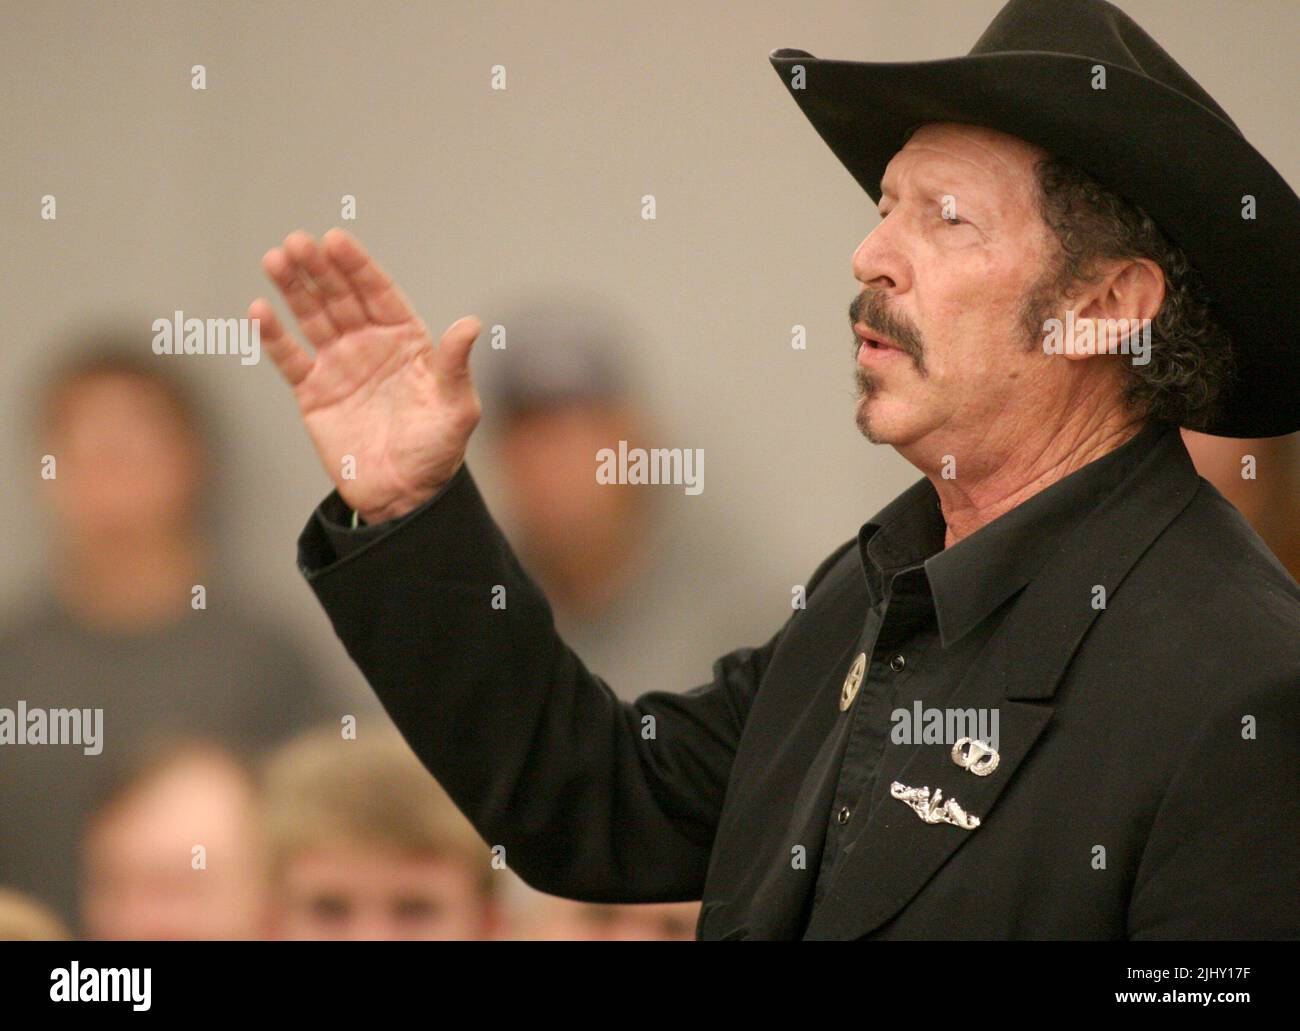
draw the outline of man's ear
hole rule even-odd
[[[1109,285],[1101,301],[1105,308],[1105,317],[1117,319],[1154,319],[1163,303],[1166,287],[1164,272],[1157,263],[1148,258],[1132,258],[1114,263],[1102,280]]]
[[[1099,353],[1106,353],[1107,342],[1112,340],[1121,345],[1128,342],[1136,327],[1149,325],[1159,311],[1165,297],[1166,283],[1163,271],[1158,264],[1147,258],[1114,259],[1102,264],[1093,280],[1080,288],[1074,297],[1074,336],[1080,340],[1080,346],[1066,349],[1065,356],[1075,360],[1090,358]]]

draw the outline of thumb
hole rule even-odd
[[[452,323],[444,333],[432,356],[433,368],[438,380],[454,392],[469,385],[469,357],[472,345],[483,327],[475,316],[465,316]]]

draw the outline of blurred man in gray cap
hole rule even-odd
[[[553,609],[556,627],[595,673],[609,676],[612,689],[628,700],[667,683],[687,683],[734,639],[760,636],[771,614],[757,603],[723,597],[713,588],[727,568],[719,542],[726,530],[702,526],[700,506],[680,491],[645,489],[629,483],[601,484],[593,472],[600,449],[682,443],[647,417],[631,352],[640,339],[601,298],[570,291],[561,296],[515,297],[494,320],[492,337],[506,346],[484,353],[491,372],[484,390],[491,398],[493,446],[499,461],[485,471],[485,492],[499,499],[503,522],[523,564],[542,588]]]

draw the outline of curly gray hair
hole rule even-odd
[[[1108,189],[1071,162],[1050,156],[1037,164],[1040,213],[1060,245],[1057,261],[1040,282],[1025,307],[1026,318],[1038,315],[1044,302],[1059,297],[1073,285],[1093,280],[1099,264],[1107,259],[1148,258],[1163,270],[1167,286],[1163,303],[1151,323],[1151,358],[1146,365],[1125,364],[1129,376],[1124,393],[1124,402],[1145,412],[1147,418],[1197,429],[1212,421],[1229,382],[1232,366],[1232,341],[1213,316],[1209,295],[1200,276],[1181,249],[1169,241],[1148,213]]]

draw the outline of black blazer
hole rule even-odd
[[[1120,488],[1102,502],[1070,548],[1054,556],[1016,597],[991,641],[946,705],[1000,710],[1000,765],[984,778],[953,764],[947,745],[887,748],[865,823],[826,894],[807,917],[806,938],[1231,938],[1300,937],[1300,590],[1234,508],[1195,471],[1177,432],[1170,429]],[[345,645],[411,746],[482,834],[526,881],[546,892],[597,902],[704,900],[697,935],[703,939],[784,937],[808,902],[813,874],[792,864],[794,795],[837,710],[844,650],[860,630],[868,596],[852,539],[829,556],[808,581],[807,603],[763,646],[738,649],[715,662],[711,682],[684,693],[656,692],[622,703],[557,636],[547,603],[492,520],[466,466],[429,504],[339,558],[348,510],[334,493],[300,537],[299,564]],[[941,790],[983,821],[975,830],[925,822],[888,792],[893,781]],[[1097,583],[1107,588],[1104,611],[1087,604]],[[504,611],[490,604],[497,584],[507,591]]]

